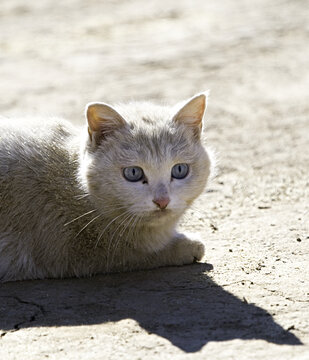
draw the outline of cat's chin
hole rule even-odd
[[[161,210],[155,210],[151,212],[153,213],[151,213],[153,217],[158,218],[170,216],[172,215],[172,210],[167,209],[163,209]]]
[[[162,225],[167,222],[173,221],[174,219],[178,218],[177,214],[173,211],[169,209],[165,209],[161,210],[155,210],[143,215],[144,221],[153,226],[158,225]]]

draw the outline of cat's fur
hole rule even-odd
[[[80,130],[62,119],[37,120],[0,119],[0,280],[4,281],[55,277],[86,276],[98,273],[152,268],[167,265],[181,265],[202,259],[204,248],[201,242],[191,240],[174,230],[180,217],[198,195],[203,191],[210,173],[210,158],[200,140],[207,94],[203,93],[176,107],[161,106],[148,103],[121,104],[114,107],[101,103],[90,103],[85,110],[89,129]],[[139,166],[144,170],[146,181],[128,182],[122,174],[122,169],[129,166]],[[187,163],[190,167],[189,175],[183,179],[171,179],[171,167],[178,163]],[[169,201],[165,210],[153,202],[163,198]]]

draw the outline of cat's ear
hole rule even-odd
[[[88,124],[88,131],[90,139],[92,142],[98,145],[106,136],[114,131],[123,127],[127,124],[123,118],[114,108],[107,104],[103,103],[89,103],[86,107],[86,116]]]
[[[173,117],[173,121],[179,124],[183,124],[192,130],[195,136],[199,138],[202,131],[204,115],[207,107],[207,102],[209,91],[198,94],[194,96],[186,102],[181,107]]]

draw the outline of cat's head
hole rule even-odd
[[[86,115],[88,126],[87,143],[82,168],[82,172],[86,185],[98,208],[108,216],[119,216],[119,221],[125,219],[124,211],[133,221],[151,224],[162,224],[177,219],[190,205],[197,196],[203,191],[210,173],[210,159],[201,141],[204,114],[206,109],[207,99],[207,93],[202,93],[175,107],[162,106],[141,102],[117,105],[113,107],[104,103],[89,103],[86,109]]]

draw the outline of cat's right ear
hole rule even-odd
[[[207,100],[209,95],[209,91],[205,91],[207,92],[197,94],[187,101],[188,102],[183,103],[181,107],[174,116],[173,119],[174,123],[182,124],[192,130],[196,138],[199,138],[202,131],[204,115],[207,107]]]
[[[127,124],[123,118],[114,108],[107,104],[103,103],[89,103],[86,107],[86,117],[88,124],[88,130],[90,141],[94,144],[99,145],[106,136],[114,131],[123,127]]]

